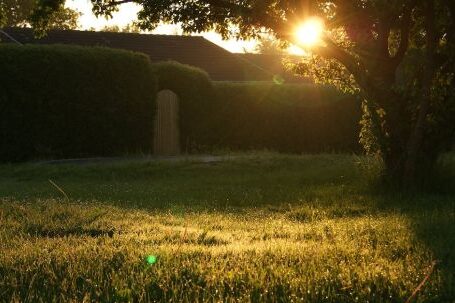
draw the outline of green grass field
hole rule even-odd
[[[385,194],[373,189],[372,184],[379,165],[374,159],[344,155],[290,156],[267,153],[256,153],[227,158],[220,162],[202,163],[192,158],[180,161],[159,161],[135,160],[101,164],[70,165],[42,164],[0,165],[0,302],[405,302],[425,279],[411,302],[455,302],[455,182],[449,175],[455,176],[455,155],[448,155],[443,159],[447,180],[440,182],[439,194],[426,193],[411,197],[397,194]]]

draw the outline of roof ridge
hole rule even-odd
[[[210,41],[206,39],[201,35],[185,35],[163,34],[146,33],[124,32],[117,32],[97,30],[69,29],[71,30],[57,29],[51,29],[46,32],[51,33],[61,32],[78,33],[87,33],[100,34],[123,35],[134,35],[162,37],[168,37],[189,38],[193,38],[202,39]],[[3,29],[7,32],[8,30],[19,31],[33,31],[33,29],[29,27],[6,27]]]
[[[50,30],[47,36],[40,40],[35,39],[32,28],[18,28],[11,27],[3,29],[9,34],[25,44],[71,44],[85,46],[103,46],[112,48],[123,49],[136,52],[141,52],[149,56],[152,61],[162,61],[173,60],[185,64],[196,66],[207,71],[213,79],[230,81],[237,80],[243,81],[246,76],[246,71],[255,75],[265,75],[260,77],[269,78],[271,73],[265,69],[251,61],[236,55],[202,36],[182,35],[160,35],[149,33],[126,33],[95,31],[77,30]]]

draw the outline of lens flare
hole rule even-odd
[[[322,33],[324,29],[324,25],[322,20],[318,18],[312,18],[298,26],[295,33],[297,41],[304,46],[309,47],[316,45],[320,42]]]
[[[276,73],[273,77],[273,82],[278,85],[280,85],[284,84],[285,80],[281,75],[277,74]]]
[[[147,264],[152,265],[156,263],[157,261],[157,257],[154,255],[150,255],[146,257],[145,260]]]

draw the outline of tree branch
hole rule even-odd
[[[395,66],[398,66],[402,61],[409,47],[409,38],[411,29],[412,13],[417,4],[417,0],[413,0],[405,7],[403,16],[401,21],[400,32],[400,44],[396,54],[393,58],[393,62]]]
[[[449,30],[447,36],[447,40],[449,44],[451,44],[455,42],[455,2],[452,0],[446,1],[446,3],[448,7],[451,18],[451,23],[449,26]]]
[[[199,2],[208,4],[219,8],[232,9],[246,9],[246,7],[244,6],[239,5],[228,0],[203,0]],[[113,0],[103,6],[108,7],[116,6],[128,3],[136,3],[139,1],[135,0]]]
[[[426,56],[425,73],[423,82],[420,102],[416,121],[410,136],[407,149],[408,157],[405,166],[405,181],[407,182],[406,186],[415,186],[415,171],[422,144],[425,128],[427,115],[430,109],[431,94],[431,90],[436,68],[435,61],[435,56],[439,38],[436,23],[436,7],[435,0],[426,0],[428,1],[425,5],[425,16],[424,23],[426,34]]]
[[[388,20],[382,20],[381,24],[379,25],[378,32],[377,44],[378,50],[378,57],[383,60],[388,60],[390,59],[389,46],[389,37],[391,29],[391,22]]]
[[[328,36],[324,36],[324,41],[327,45],[324,47],[319,47],[314,49],[316,53],[328,59],[334,59],[340,62],[353,76],[359,86],[366,92],[372,92],[376,91],[369,78],[368,72],[356,58],[345,50],[339,46],[331,39]]]
[[[112,1],[105,5],[108,7],[116,6],[128,3],[132,3],[137,1],[134,0],[120,0],[116,1]]]
[[[247,7],[237,4],[227,0],[203,0],[200,2],[203,2],[216,7],[221,8],[227,9],[234,10],[238,9],[247,10]]]

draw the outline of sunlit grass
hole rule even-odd
[[[31,164],[0,167],[0,301],[89,301],[235,302],[404,302],[428,272],[428,266],[435,260],[439,261],[435,271],[417,296],[417,301],[451,302],[455,296],[454,277],[455,216],[453,195],[422,195],[412,198],[371,193],[367,188],[368,182],[356,163],[366,159],[350,156],[331,155],[311,156],[282,156],[270,154],[254,154],[220,162],[202,163],[197,161],[165,162],[130,161],[113,164],[83,166]],[[69,201],[49,183],[50,178],[69,195]]]

